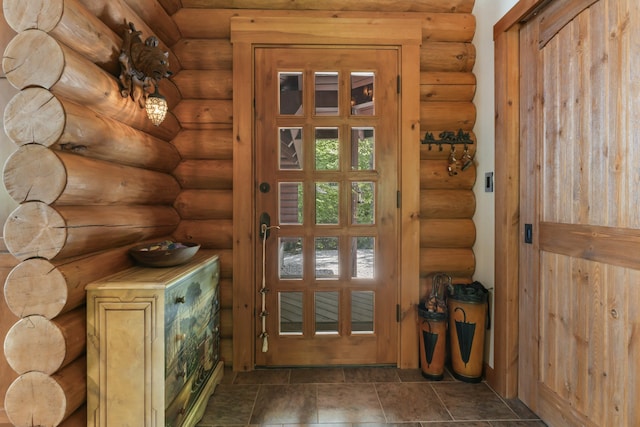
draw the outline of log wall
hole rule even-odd
[[[43,425],[73,425],[85,415],[84,399],[77,396],[85,385],[83,344],[74,339],[84,335],[79,321],[83,316],[85,284],[131,265],[125,250],[141,240],[170,237],[184,241],[196,241],[219,252],[221,261],[222,359],[232,361],[232,133],[232,54],[229,18],[242,15],[344,17],[365,16],[422,19],[423,41],[420,58],[421,134],[462,129],[472,133],[476,115],[473,100],[476,82],[472,70],[475,62],[473,0],[426,0],[421,2],[380,0],[307,0],[260,2],[249,0],[55,0],[47,1],[3,0],[6,20],[16,33],[4,52],[3,67],[11,84],[19,90],[6,107],[5,130],[17,147],[2,176],[5,186],[18,206],[5,222],[6,247],[15,263],[7,274],[4,303],[12,317],[5,333],[12,335],[10,350],[11,375],[5,380],[7,417],[17,426],[36,419]],[[475,239],[473,186],[476,173],[474,166],[452,178],[447,172],[447,150],[430,149],[421,146],[421,221],[421,277],[443,270],[459,280],[470,280],[476,266],[472,248]],[[173,77],[160,83],[160,92],[168,98],[171,111],[162,126],[152,127],[143,110],[119,95],[117,58],[125,20],[133,22],[145,37],[155,34],[168,54]],[[36,385],[48,394],[24,403],[21,393]],[[23,354],[37,350],[53,357],[23,361]],[[40,326],[23,336],[25,318]],[[34,46],[47,46],[34,55]],[[70,380],[83,387],[69,387]]]
[[[4,403],[0,422],[23,426],[86,425],[85,284],[132,265],[126,249],[140,241],[170,238],[182,219],[173,204],[182,190],[178,179],[173,173],[182,158],[171,142],[181,129],[177,117],[171,112],[161,127],[154,127],[134,101],[120,96],[118,58],[126,21],[134,22],[145,38],[166,27],[175,31],[162,32],[161,44],[170,54],[172,72],[180,71],[180,65],[168,46],[175,44],[176,25],[161,7],[142,17],[125,1],[75,0],[30,1],[3,0],[4,17],[16,35],[6,45],[2,64],[7,80],[17,91],[4,108],[4,129],[16,148],[4,164],[3,185],[17,206],[5,221],[0,276],[4,289],[2,308],[3,361],[1,390]],[[162,80],[159,91],[166,97],[173,112],[182,97],[172,81]],[[133,2],[135,6],[158,5],[154,2]],[[154,30],[145,24],[153,21]]]

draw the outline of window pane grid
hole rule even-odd
[[[306,229],[309,225],[316,227],[311,231],[302,231],[309,247],[303,249],[304,237],[281,237],[279,241],[279,280],[296,280],[300,282],[300,292],[279,292],[279,303],[286,303],[286,319],[281,316],[281,333],[285,335],[300,335],[307,332],[319,335],[336,335],[342,331],[360,335],[374,333],[374,308],[375,290],[353,290],[345,294],[334,290],[317,290],[337,281],[344,287],[362,286],[375,277],[376,191],[377,177],[375,161],[375,73],[366,71],[350,73],[344,76],[332,71],[280,72],[280,115],[277,120],[283,127],[279,128],[280,155],[279,160],[279,224]],[[312,324],[303,328],[303,300],[307,302],[306,310],[313,309]],[[344,318],[345,325],[340,326],[341,296],[346,296]],[[340,94],[338,90],[341,78],[350,93]],[[286,97],[295,101],[283,110],[282,101]],[[348,108],[341,112],[341,104],[350,101]],[[312,83],[307,87],[303,86],[303,80]],[[291,310],[298,303],[297,311]]]

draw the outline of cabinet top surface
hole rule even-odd
[[[138,287],[142,284],[149,288],[165,288],[167,284],[192,273],[204,266],[215,262],[219,259],[214,250],[201,250],[195,254],[193,258],[186,263],[178,266],[157,268],[138,266],[134,266],[103,278],[91,283],[86,286],[86,290],[115,286],[124,287],[133,286]]]

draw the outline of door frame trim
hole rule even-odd
[[[400,138],[398,176],[402,202],[399,210],[398,251],[399,284],[398,368],[418,368],[418,341],[416,335],[416,305],[419,299],[419,229],[420,193],[418,184],[420,173],[420,101],[419,97],[420,67],[420,47],[422,40],[422,24],[416,19],[316,18],[248,17],[231,17],[231,42],[233,46],[233,239],[233,371],[250,371],[254,369],[255,335],[254,317],[256,313],[254,287],[255,270],[254,247],[256,241],[254,156],[253,53],[255,46],[276,45],[290,45],[294,39],[296,45],[354,46],[385,47],[394,46],[399,49],[401,78],[399,122]]]
[[[521,361],[519,357],[520,295],[520,282],[519,245],[523,234],[520,215],[520,37],[520,26],[538,9],[546,5],[551,0],[520,0],[494,25],[495,97],[495,195],[495,288],[494,305],[500,308],[494,312],[494,360],[493,369],[487,369],[487,381],[497,393],[506,398],[512,398],[520,395],[518,371]]]

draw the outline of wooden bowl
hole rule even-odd
[[[200,245],[195,243],[181,243],[166,241],[163,242],[149,243],[136,246],[129,249],[129,253],[139,264],[150,267],[168,267],[180,265],[188,261],[198,252]]]

